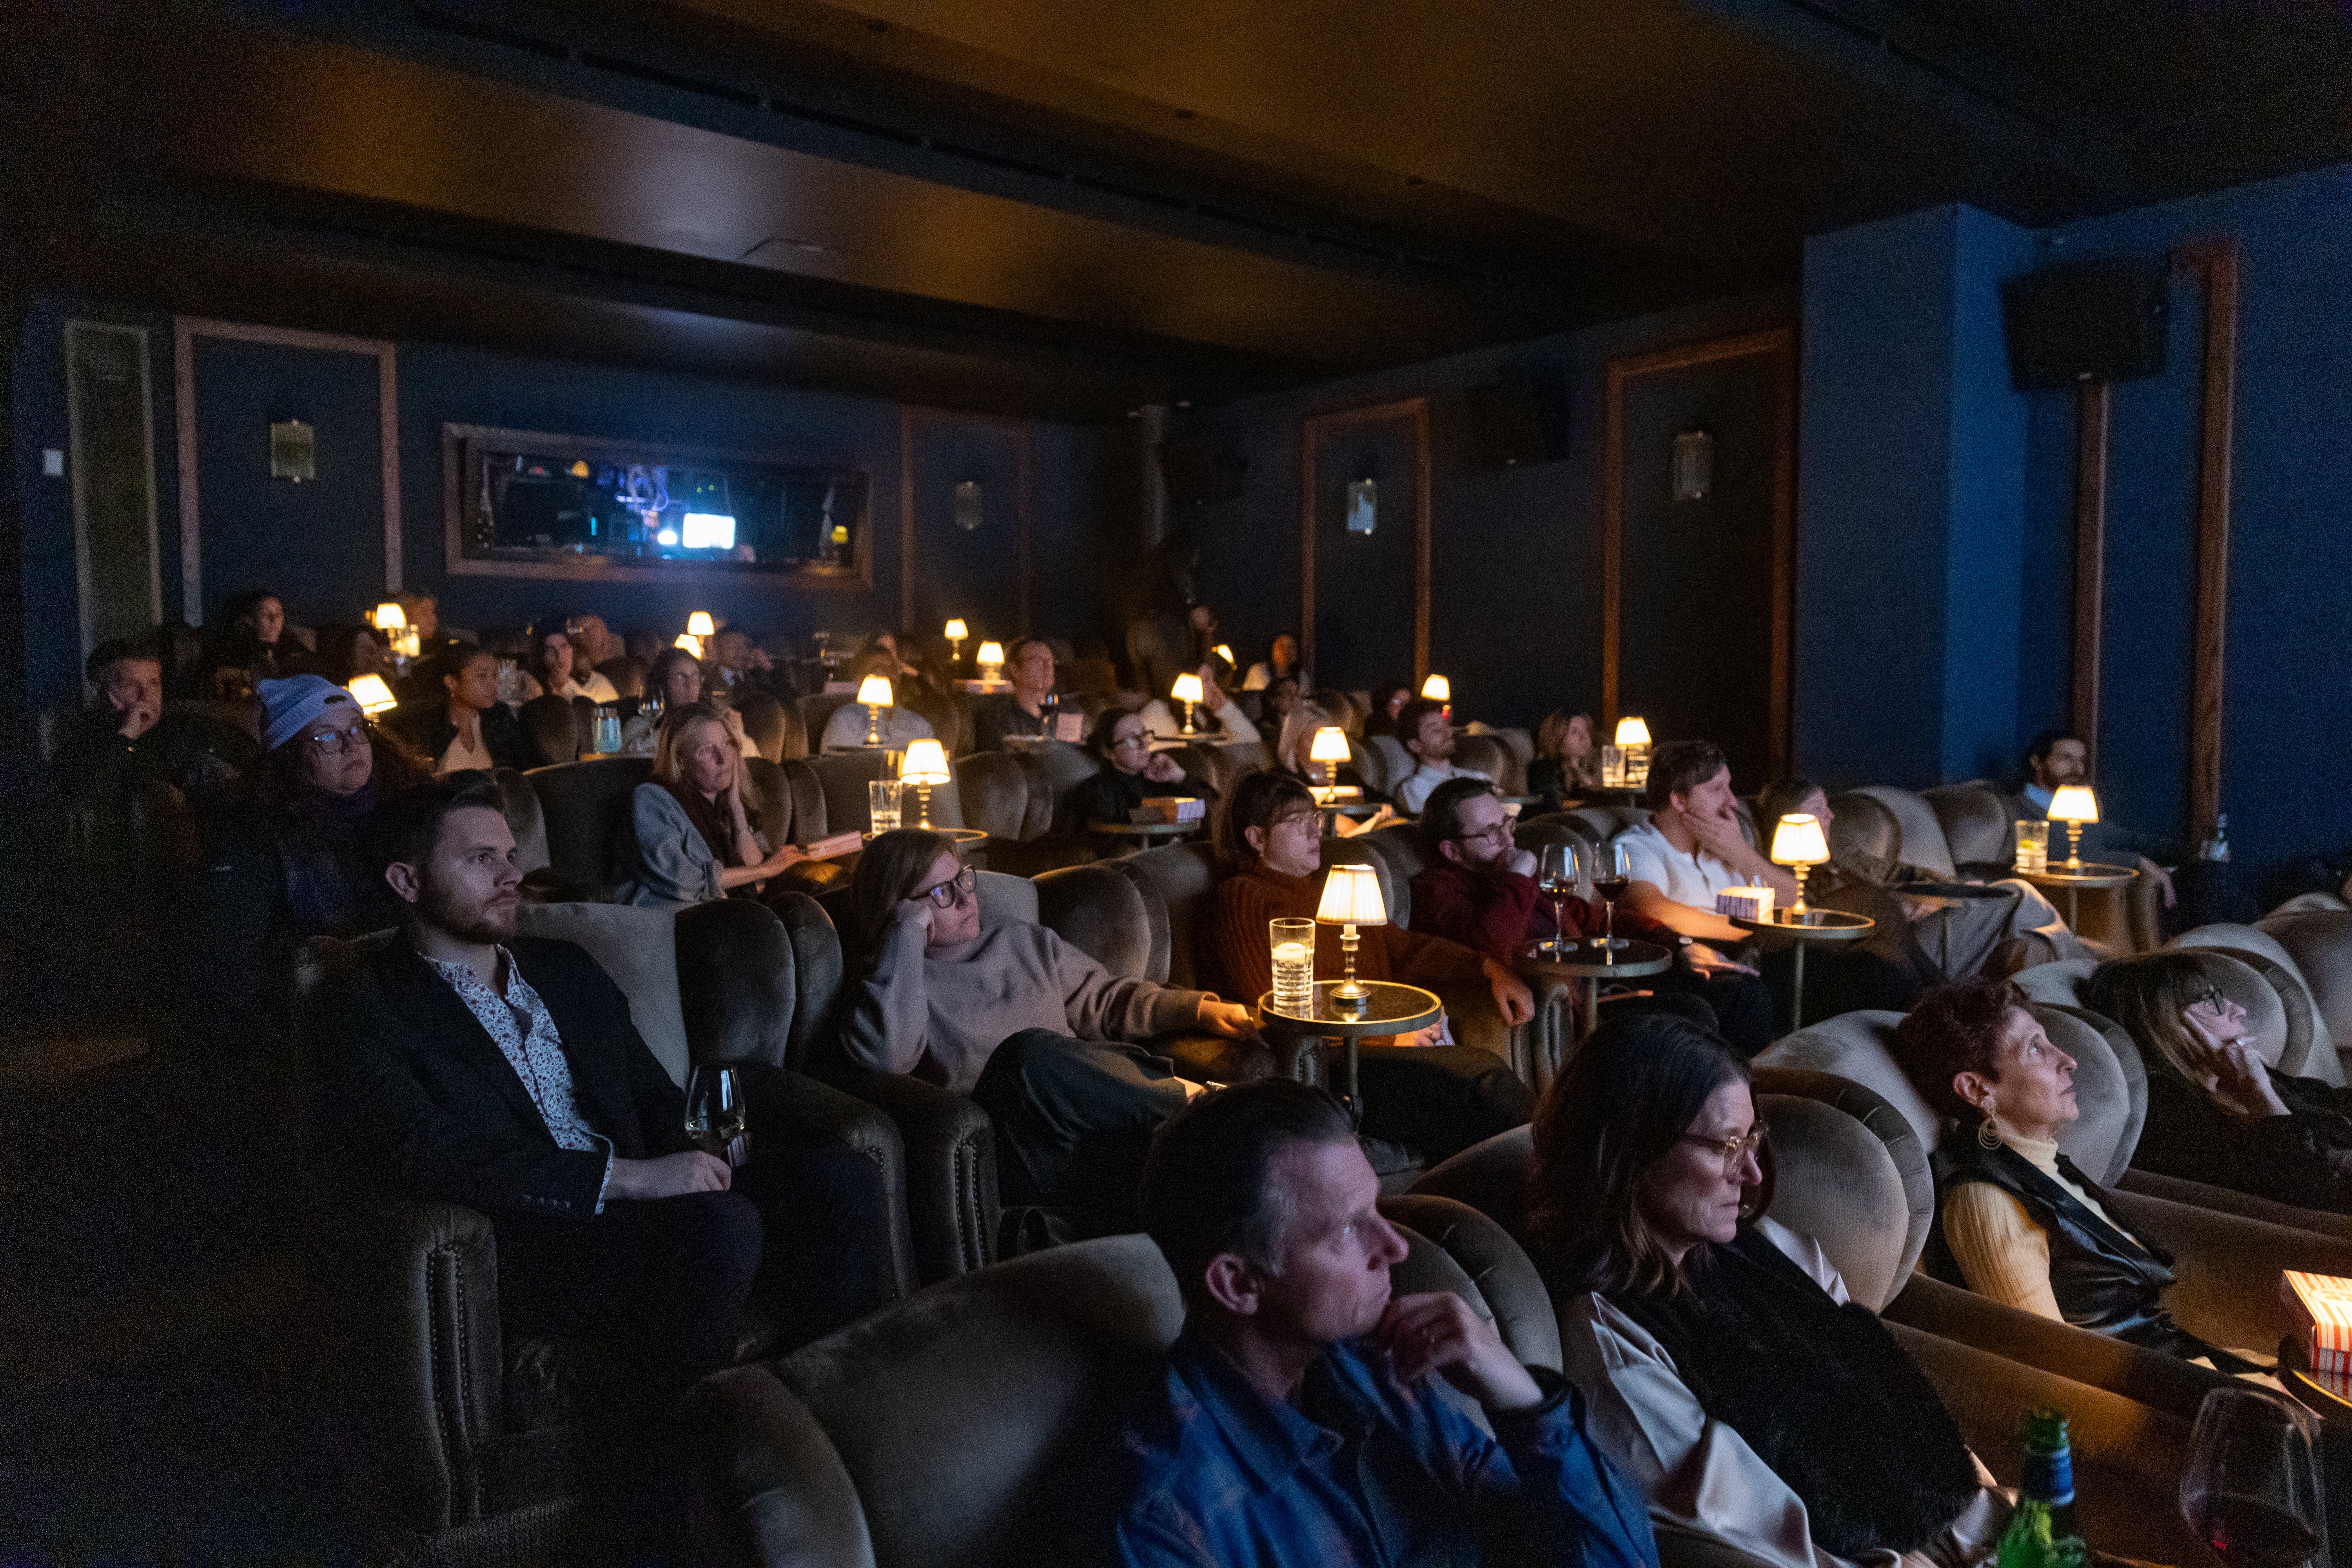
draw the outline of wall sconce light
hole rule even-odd
[[[954,486],[953,515],[956,525],[964,531],[976,531],[982,525],[983,515],[982,489],[978,480],[966,479]]]
[[[1367,478],[1350,483],[1348,489],[1346,530],[1349,534],[1370,535],[1374,531],[1377,513],[1377,486],[1374,479]]]
[[[1678,502],[1703,500],[1712,488],[1714,445],[1712,436],[1704,431],[1686,431],[1677,435],[1673,441],[1672,471],[1673,499]]]
[[[866,676],[863,679],[855,697],[856,701],[868,708],[869,724],[865,744],[868,747],[879,747],[883,742],[878,727],[881,709],[895,707],[895,698],[891,684],[886,677],[877,674]]]
[[[297,483],[316,479],[315,433],[312,426],[299,419],[271,423],[269,428],[270,477]]]

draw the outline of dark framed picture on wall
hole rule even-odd
[[[783,578],[803,586],[869,590],[872,584],[868,476],[856,465],[796,458],[453,424],[443,426],[446,565],[449,574],[641,583],[717,574]]]

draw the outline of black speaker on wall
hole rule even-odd
[[[1496,381],[1464,389],[1461,402],[1463,456],[1468,467],[1485,470],[1559,461],[1569,456],[1569,398],[1564,378],[1549,372],[1507,370]]]
[[[2021,391],[2069,385],[2083,381],[2121,381],[2159,374],[2164,368],[2169,310],[2168,267],[2163,260],[2109,259],[2055,268],[2011,279],[2002,285],[2005,333],[2013,384]]]
[[[1162,479],[1171,506],[1193,507],[1216,504],[1239,499],[1246,491],[1247,460],[1237,449],[1202,434],[1171,438],[1160,444],[1159,454]]]

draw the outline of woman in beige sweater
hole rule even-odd
[[[2252,1365],[2182,1331],[2162,1308],[2162,1292],[2174,1283],[2170,1256],[2116,1215],[2112,1201],[2060,1151],[2059,1133],[2080,1116],[2073,1080],[2076,1063],[2051,1041],[2017,987],[2007,980],[1975,978],[1925,993],[1896,1031],[1895,1050],[1914,1085],[1951,1121],[1934,1159],[1940,1206],[1928,1257],[1930,1270],[2001,1303],[2231,1372],[2251,1370]]]

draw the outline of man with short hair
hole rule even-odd
[[[1399,810],[1409,815],[1419,815],[1431,793],[1442,783],[1456,777],[1487,780],[1488,775],[1479,771],[1457,768],[1451,763],[1455,750],[1455,738],[1444,703],[1418,698],[1407,703],[1398,713],[1393,733],[1417,764],[1413,772],[1391,788]]]
[[[739,700],[755,690],[764,690],[781,699],[791,694],[779,681],[772,657],[746,632],[731,626],[720,628],[711,640],[710,682],[713,688]]]
[[[2012,804],[2012,819],[2045,820],[2057,788],[2087,784],[2087,746],[2082,739],[2067,731],[2053,729],[2037,735],[2027,750],[2027,778]],[[2132,835],[2104,816],[2099,823],[2084,825],[2080,840],[2083,858],[2127,856],[2156,889],[2165,910],[2174,909],[2179,900],[2171,874],[2136,848]],[[2053,860],[2064,858],[2068,838],[2065,824],[2053,823],[2051,834]]]
[[[1431,795],[1420,817],[1425,867],[1410,883],[1414,929],[1462,943],[1506,965],[1518,962],[1529,943],[1559,933],[1553,916],[1554,900],[1538,889],[1536,853],[1516,847],[1511,820],[1491,784],[1466,776],[1440,784]],[[1662,945],[1682,961],[1675,971],[1642,979],[1642,986],[1679,1002],[1669,1008],[1681,1013],[1692,998],[1706,1004],[1703,1022],[1750,1057],[1769,1043],[1773,1019],[1770,995],[1759,979],[1738,965],[1689,954],[1711,952],[1664,925],[1625,908],[1614,916],[1615,935]],[[1559,915],[1570,939],[1599,938],[1612,928],[1602,901],[1570,895],[1559,900]],[[1623,1005],[1638,1005],[1647,999],[1635,997]]]
[[[621,1330],[640,1394],[657,1406],[731,1358],[740,1317],[763,1257],[805,1262],[793,1282],[811,1335],[830,1331],[888,1298],[882,1196],[860,1157],[844,1145],[768,1148],[740,1172],[688,1142],[683,1097],[631,1023],[628,1000],[587,952],[570,942],[515,937],[520,867],[494,787],[482,781],[438,781],[384,805],[381,827],[385,879],[406,910],[398,939],[370,952],[320,1000],[323,1068],[314,1108],[325,1161],[360,1193],[463,1205],[488,1215],[497,1236],[500,1317],[509,1334]]]
[[[61,725],[52,763],[57,791],[67,802],[92,810],[111,822],[126,810],[133,795],[152,784],[168,785],[192,800],[232,781],[258,753],[248,742],[237,746],[194,714],[164,710],[161,660],[151,647],[125,637],[100,642],[86,661],[85,671],[95,696],[91,705]]]
[[[1008,737],[1042,738],[1052,732],[1047,708],[1054,703],[1056,675],[1054,650],[1044,639],[1032,637],[1017,640],[1008,652],[1013,692],[993,694],[976,706],[973,716],[976,748],[981,751],[1003,750]]]
[[[1345,1110],[1319,1089],[1268,1079],[1213,1093],[1179,1110],[1157,1133],[1141,1190],[1145,1226],[1174,1270],[1186,1307],[1184,1328],[1109,1452],[1117,1515],[1108,1560],[1128,1568],[1275,1568],[1325,1563],[1571,1564],[1578,1568],[1655,1568],[1656,1550],[1643,1497],[1588,1440],[1581,1396],[1555,1373],[1522,1366],[1483,1315],[1450,1290],[1394,1297],[1389,1271],[1410,1253],[1406,1238],[1378,1212],[1379,1184]]]
[[[584,613],[567,617],[566,631],[573,645],[580,668],[590,670],[609,660],[625,655],[620,640],[613,635],[601,616]]]
[[[1622,830],[1612,842],[1624,845],[1632,882],[1620,905],[1702,942],[1742,942],[1748,935],[1716,910],[1716,894],[1737,885],[1772,888],[1779,906],[1793,904],[1800,893],[1794,878],[1750,845],[1743,833],[1731,790],[1729,768],[1719,748],[1706,741],[1682,741],[1661,745],[1654,754],[1647,783],[1648,822]],[[1728,963],[1708,951],[1700,956]]]

